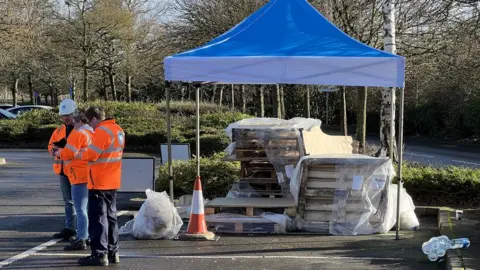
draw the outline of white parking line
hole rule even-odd
[[[411,153],[409,152],[405,152],[406,155],[409,155],[421,157],[433,159],[435,157],[431,156],[418,154]]]
[[[12,263],[17,261],[28,257],[34,255],[38,252],[47,248],[50,246],[54,245],[62,240],[63,239],[54,239],[39,245],[33,248],[19,254],[0,262],[0,268],[12,264]],[[119,211],[116,216],[120,216],[124,215],[128,213],[128,211]],[[85,254],[81,256],[86,256]]]
[[[32,255],[44,249],[57,243],[63,239],[54,239],[40,245],[10,258],[0,262],[0,268],[9,265],[14,262],[23,259]]]
[[[261,255],[234,255],[230,256],[218,255],[180,255],[176,256],[172,255],[140,255],[136,254],[134,255],[124,255],[120,254],[120,257],[125,258],[149,258],[153,259],[157,258],[170,259],[319,259],[342,260],[375,260],[398,261],[402,261],[402,258],[365,257],[351,257],[329,256],[293,256]],[[35,256],[46,256],[75,257],[83,257],[89,254],[73,253],[36,253]]]
[[[451,160],[454,162],[466,164],[480,166],[480,165],[479,163],[475,163],[469,162],[458,160]]]

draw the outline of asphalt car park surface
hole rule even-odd
[[[382,235],[348,237],[344,236],[327,236],[296,234],[290,235],[221,235],[217,241],[203,242],[172,240],[137,240],[130,236],[121,236],[120,250],[121,264],[108,267],[118,269],[281,269],[445,269],[444,263],[432,263],[421,253],[421,243],[438,234],[434,219],[421,219],[421,230],[416,232],[402,231],[402,240],[394,240],[394,232]],[[77,266],[76,261],[83,256],[88,255],[88,251],[82,252],[64,252],[63,247],[67,243],[52,241],[51,236],[63,227],[63,209],[58,179],[53,173],[51,167],[51,159],[45,151],[24,151],[0,150],[0,156],[7,159],[7,165],[0,165],[0,268],[11,269],[89,269]],[[123,211],[119,221],[121,225],[131,219],[130,213]]]

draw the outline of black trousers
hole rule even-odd
[[[92,255],[97,256],[97,255],[106,254],[111,255],[118,251],[118,226],[117,219],[116,196],[117,190],[89,190],[88,214],[89,220],[89,232],[91,244]]]

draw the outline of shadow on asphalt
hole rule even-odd
[[[24,263],[20,265],[13,264],[8,266],[8,269],[42,269],[40,268],[47,269],[61,269],[73,267],[78,267],[77,261],[67,257],[67,258],[58,257],[52,258],[45,258],[36,256],[29,258],[28,263]],[[85,267],[81,269],[86,269]],[[27,262],[27,260],[23,261]]]
[[[8,216],[8,222],[0,222],[0,231],[30,232],[37,233],[52,232],[52,234],[60,230],[64,224],[65,220],[64,216],[49,216],[49,214],[38,214],[38,216]],[[7,219],[5,218],[0,218],[0,220]]]

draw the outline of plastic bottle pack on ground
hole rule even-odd
[[[423,253],[427,255],[430,261],[435,261],[444,256],[445,256],[447,249],[454,249],[467,248],[470,246],[470,242],[468,238],[462,238],[454,239],[450,240],[447,236],[443,235],[441,236],[432,238],[428,241],[422,244],[422,249]]]
[[[165,191],[160,193],[147,189],[146,191],[147,199],[142,205],[134,220],[126,224],[119,230],[123,234],[128,233],[131,226],[131,232],[133,236],[139,239],[171,239],[175,238],[183,224],[183,222],[176,209],[171,202]],[[133,227],[131,224],[133,221]]]

